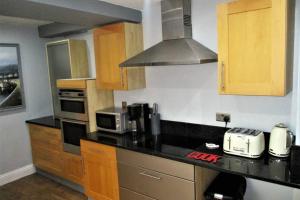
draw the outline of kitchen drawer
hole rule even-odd
[[[129,190],[125,188],[120,188],[120,200],[156,200],[154,199],[141,194],[139,194],[135,192]]]
[[[116,149],[117,148],[106,145],[104,145],[93,142],[82,140],[81,141],[81,152],[83,152],[91,154],[102,154],[106,155],[109,159],[116,160]]]
[[[62,152],[63,164],[63,177],[71,181],[80,185],[82,185],[83,180],[83,161],[81,156],[65,152]]]
[[[35,166],[41,169],[59,176],[61,176],[63,172],[62,163],[62,156],[60,152],[50,150],[40,147],[34,147],[33,145],[32,150],[32,152],[33,162]]]
[[[31,145],[35,147],[36,146],[41,146],[50,150],[62,151],[62,146],[61,131],[58,129],[51,128],[47,127],[44,127],[36,125],[29,125],[31,141]]]
[[[157,172],[143,168],[130,166],[122,163],[118,163],[119,181],[120,186],[153,198],[161,200],[194,200],[195,198],[194,182],[176,177]]]
[[[189,164],[179,162],[171,160],[153,156],[147,155],[140,153],[135,152],[121,149],[117,149],[117,158],[118,162],[129,165],[134,166],[136,166],[156,171],[166,174],[178,177],[189,180],[194,181],[194,166]]]

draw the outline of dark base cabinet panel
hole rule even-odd
[[[142,168],[125,165],[118,163],[119,173],[119,183],[121,187],[125,187],[136,192],[161,200],[193,200],[195,199],[194,182],[172,176],[150,170]]]
[[[120,200],[156,200],[147,196],[143,195],[137,193],[121,187],[120,190]]]

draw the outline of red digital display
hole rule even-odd
[[[212,163],[216,163],[218,160],[222,158],[222,157],[217,155],[204,153],[198,152],[192,152],[190,153],[185,157],[197,160],[200,160]]]

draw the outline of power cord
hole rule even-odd
[[[230,118],[227,116],[225,116],[224,119],[225,124],[225,128],[227,128],[228,122],[230,122]]]

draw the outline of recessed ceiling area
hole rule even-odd
[[[126,7],[127,7],[139,10],[143,10],[144,4],[144,0],[100,0],[98,1],[103,1],[114,4],[119,5]]]
[[[30,19],[15,17],[6,16],[0,15],[0,24],[20,25],[33,26],[39,26],[48,24],[53,23],[50,21],[44,21],[40,20]],[[139,10],[143,10],[144,4],[144,0],[98,0],[118,5],[122,6]],[[83,1],[85,0],[81,0]]]
[[[49,21],[45,21],[30,19],[21,18],[17,17],[3,16],[2,16],[0,14],[0,24],[18,25],[33,26],[38,26],[53,23]]]
[[[47,1],[43,0],[0,0],[0,16],[8,16],[13,18],[2,17],[2,23],[25,24],[34,24],[38,25],[40,37],[55,37],[78,33],[85,31],[91,28],[113,23],[125,21],[136,23],[142,23],[142,13],[140,9],[143,7],[143,0],[122,1],[110,0],[101,1],[99,0],[65,0],[61,1],[51,0]],[[34,19],[32,20],[22,20],[25,19]],[[14,18],[20,18],[18,19],[12,19]],[[53,22],[50,24],[47,22]]]

